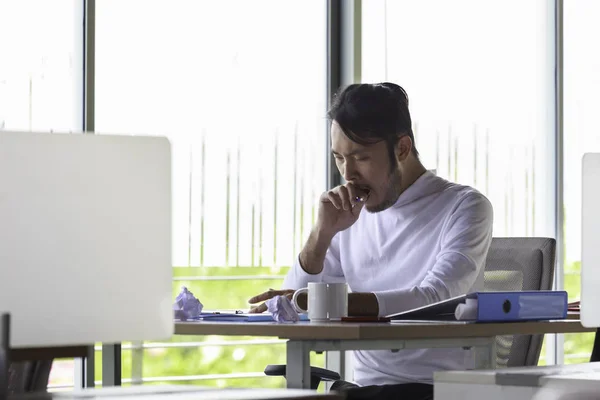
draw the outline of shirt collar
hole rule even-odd
[[[441,191],[445,187],[446,181],[443,179],[437,176],[431,171],[427,170],[412,184],[401,194],[396,202],[392,207],[395,208],[400,207],[418,200],[422,198]]]

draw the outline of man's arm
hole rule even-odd
[[[348,293],[348,316],[379,316],[379,306],[377,296],[373,293]]]
[[[294,265],[294,269],[301,268],[304,273],[298,273],[298,271],[290,271],[284,282],[283,288],[296,288],[305,287],[306,283],[300,286],[294,285],[298,280],[308,283],[307,279],[311,279],[311,277],[305,275],[317,275],[323,281],[331,282],[343,280],[344,276],[341,267],[339,252],[339,245],[337,240],[332,244],[332,237],[315,227],[311,232],[305,245],[298,258],[298,265]],[[377,316],[379,312],[379,307],[376,295],[372,293],[349,293],[348,298],[348,316]],[[299,304],[306,309],[306,295],[301,295],[298,299]],[[326,274],[321,274],[326,266]],[[324,279],[322,275],[327,275]]]
[[[339,240],[337,235],[333,236],[321,233],[315,227],[312,231],[305,245],[294,264],[290,269],[283,282],[282,288],[287,289],[297,289],[306,287],[309,282],[343,282],[344,278],[341,266],[339,251]]]
[[[345,282],[341,266],[338,233],[352,226],[357,220],[364,205],[364,200],[355,200],[358,194],[364,195],[351,184],[339,186],[322,194],[320,198],[317,224],[312,230],[306,243],[284,280],[282,290],[270,290],[249,299],[249,303],[254,304],[271,298],[278,295],[285,295],[290,299],[295,289],[306,287],[309,282]],[[263,312],[267,309],[264,303],[252,308],[252,312]],[[304,301],[301,297],[300,302]]]
[[[351,226],[358,220],[360,213],[364,206],[364,201],[355,200],[358,194],[365,195],[353,185],[349,184],[339,186],[322,194],[320,198],[318,216],[317,221],[304,247],[299,256],[298,260],[290,270],[282,286],[287,289],[296,289],[305,287],[308,282],[322,282],[324,276],[328,276],[327,282],[338,282],[343,281],[343,275],[341,267],[339,252],[338,234]]]
[[[373,293],[377,300],[377,315],[384,316],[423,306],[466,293],[474,284],[482,272],[492,237],[493,211],[490,202],[481,194],[474,192],[466,195],[450,218],[443,234],[441,250],[437,257],[435,264],[426,277],[419,285],[409,289],[391,290]],[[373,315],[374,308],[370,308],[368,315]]]
[[[284,280],[281,290],[270,290],[255,296],[247,300],[251,304],[256,304],[262,302],[279,295],[286,296],[291,299],[296,289],[302,288],[307,286],[309,282],[343,282],[345,281],[341,265],[339,253],[339,241],[337,235],[329,239],[327,247],[323,242],[319,241],[319,234],[313,230],[302,251],[288,272]],[[252,313],[261,313],[267,310],[266,304],[262,303],[250,309]],[[299,295],[298,302],[301,307],[307,308],[307,295]],[[308,272],[302,265],[308,265],[314,273]],[[308,256],[306,261],[302,260],[304,252]],[[350,307],[350,297],[349,299],[349,309]]]
[[[299,255],[299,263],[302,269],[307,273],[313,275],[320,274],[323,270],[325,260],[327,252],[333,238],[331,235],[324,232],[317,227],[313,228],[305,245]]]

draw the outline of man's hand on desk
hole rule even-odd
[[[252,304],[256,304],[262,302],[261,304],[254,306],[250,309],[250,313],[261,313],[266,311],[267,307],[264,302],[276,296],[286,296],[290,301],[295,291],[296,290],[291,289],[277,290],[269,289],[269,291],[263,293],[253,297],[248,300],[248,303]],[[298,296],[298,302],[300,306],[306,308],[307,298],[306,294],[302,294]]]

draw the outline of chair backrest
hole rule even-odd
[[[52,368],[53,360],[37,360],[35,361],[29,361],[13,362],[10,364],[8,376],[8,394],[13,395],[38,392],[46,392],[48,386],[50,373]]]
[[[29,361],[25,361],[16,363],[10,361],[10,316],[8,313],[0,314],[0,400],[6,399],[10,395],[21,394],[35,392],[46,391],[53,360]]]
[[[491,291],[551,290],[553,282],[556,260],[556,240],[551,238],[526,237],[524,238],[493,238],[487,257],[484,275],[484,290]],[[528,366],[537,365],[542,345],[543,335],[508,335],[497,337],[497,367]]]

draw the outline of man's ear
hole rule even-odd
[[[405,161],[410,154],[412,150],[412,141],[408,135],[403,135],[398,141],[395,151],[397,162],[401,162]]]

